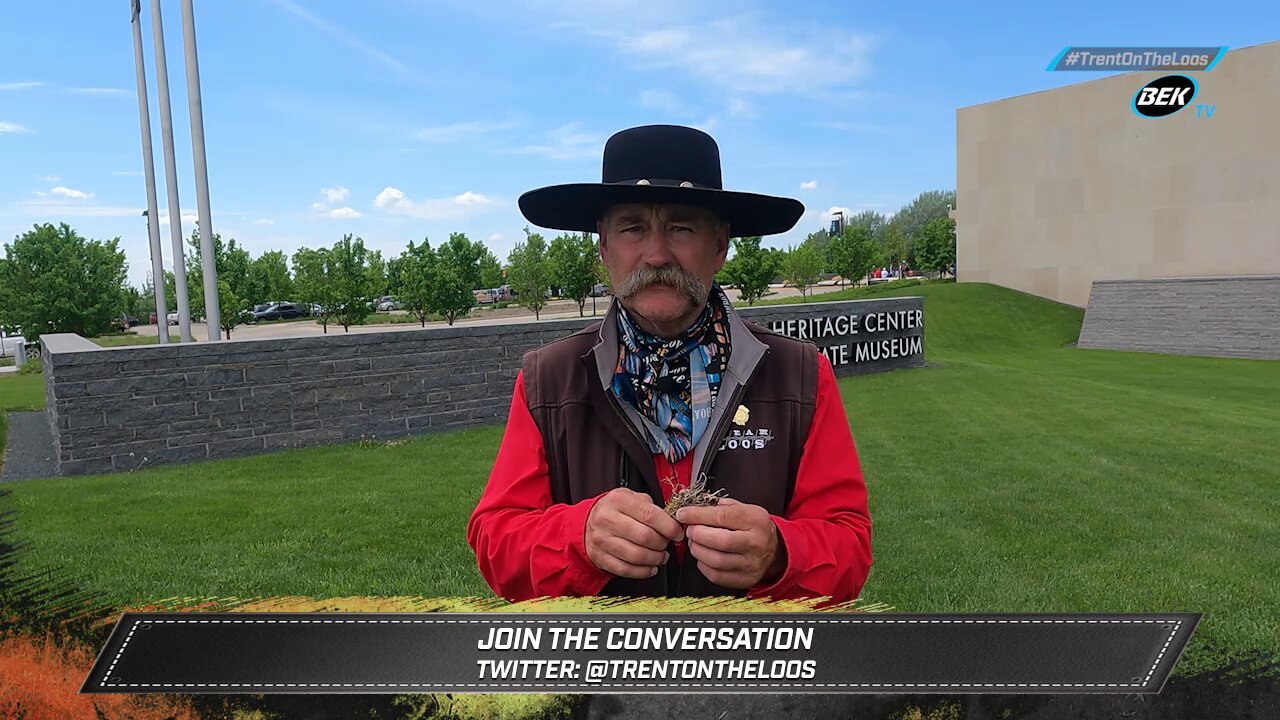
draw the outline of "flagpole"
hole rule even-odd
[[[181,209],[177,181],[169,90],[160,0],[152,0],[152,23],[158,84],[162,137],[167,181],[169,222],[173,254],[174,270],[181,340],[185,343],[192,342],[191,317],[187,284],[181,222]]]
[[[134,42],[137,89],[141,129],[143,164],[147,198],[147,220],[152,270],[152,277],[159,344],[169,343],[162,248],[159,230],[153,153],[140,16],[140,0],[130,0],[132,33]]]
[[[192,0],[182,0],[182,13],[188,100],[196,182],[205,304],[209,339],[214,342],[221,338],[220,302],[208,188],[208,178],[205,147],[201,93]]]

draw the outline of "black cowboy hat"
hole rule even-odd
[[[579,232],[597,232],[597,223],[609,206],[619,204],[681,204],[707,207],[716,211],[735,237],[784,233],[796,225],[805,208],[798,200],[723,189],[718,145],[712,137],[698,129],[667,125],[650,125],[623,130],[610,137],[604,148],[602,182],[555,185],[526,192],[519,199],[519,206],[525,218],[538,227]]]

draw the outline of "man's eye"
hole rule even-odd
[[[673,231],[686,232],[692,232],[692,228],[688,226],[677,225],[672,227]]]
[[[638,232],[643,231],[641,227],[637,225],[629,226],[623,228],[622,232]]]

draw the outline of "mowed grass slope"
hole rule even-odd
[[[1083,311],[987,285],[932,284],[875,293],[925,296],[927,368],[842,379],[840,384],[870,490],[876,562],[863,596],[905,611],[1202,611],[1206,615],[1183,669],[1214,661],[1223,652],[1280,649],[1276,568],[1280,566],[1280,362],[1204,359],[1074,349]],[[502,428],[486,428],[392,444],[356,444],[101,477],[42,480],[12,486],[20,534],[32,544],[23,566],[59,568],[58,574],[116,603],[184,596],[488,595],[464,540],[464,527],[495,455]]]

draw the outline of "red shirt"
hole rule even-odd
[[[598,594],[612,577],[589,561],[585,547],[585,523],[598,496],[572,504],[552,504],[548,467],[542,438],[529,410],[521,374],[516,381],[507,427],[489,481],[468,525],[468,542],[476,554],[480,572],[496,593],[513,602],[545,596],[590,596]],[[818,388],[814,416],[804,447],[793,494],[784,516],[772,516],[787,553],[787,569],[775,584],[750,588],[747,596],[780,599],[828,597],[839,603],[857,598],[872,565],[871,529],[866,490],[855,446],[829,360],[819,352]],[[675,474],[675,486],[661,481],[664,497],[669,499],[674,487],[688,487],[692,466],[692,452],[673,466],[660,453],[654,456],[659,480]]]

